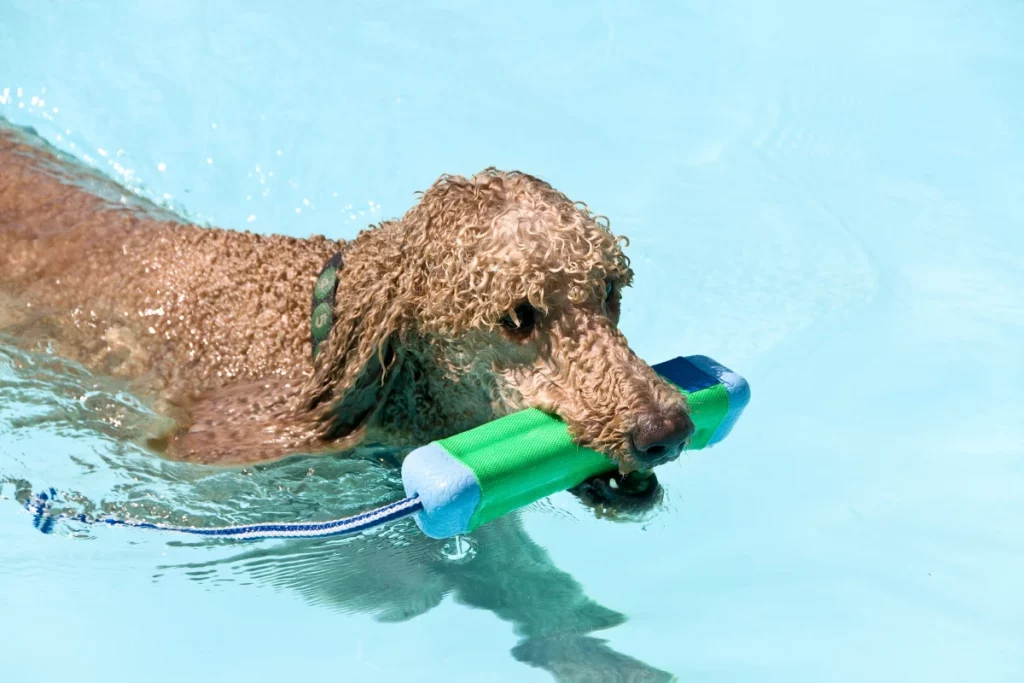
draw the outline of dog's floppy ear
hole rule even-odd
[[[393,389],[401,372],[403,356],[401,345],[401,314],[394,302],[388,282],[384,279],[368,282],[357,273],[344,272],[340,280],[334,306],[334,324],[315,361],[314,373],[304,388],[307,409],[312,411],[319,425],[318,430],[321,438],[343,448],[353,447],[361,441],[368,426]]]
[[[334,322],[325,341],[320,344],[312,374],[303,379],[270,378],[237,382],[181,402],[179,424],[188,425],[172,434],[150,440],[150,445],[165,451],[170,458],[221,464],[232,464],[272,460],[299,453],[314,454],[347,450],[359,445],[375,415],[398,382],[403,368],[401,316],[387,273],[360,264],[342,271],[334,301]]]

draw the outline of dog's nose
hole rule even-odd
[[[681,445],[694,433],[694,425],[689,416],[680,410],[664,413],[645,413],[640,416],[632,433],[632,441],[638,459],[645,465],[654,465],[678,457]]]

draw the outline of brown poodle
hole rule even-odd
[[[624,476],[676,458],[693,430],[684,398],[632,352],[617,326],[622,289],[633,279],[629,262],[606,222],[534,176],[490,169],[471,178],[442,176],[402,218],[368,229],[349,242],[269,236],[196,226],[127,193],[111,180],[51,148],[31,131],[0,122],[0,330],[30,344],[45,343],[92,369],[131,380],[177,425],[149,441],[172,458],[227,465],[272,460],[292,454],[348,451],[366,442],[405,448],[447,436],[528,406],[559,414],[578,442],[612,456]],[[314,284],[325,263],[339,251],[342,259],[329,334],[313,363],[309,316]],[[649,494],[653,478],[636,475],[616,480],[619,492]]]

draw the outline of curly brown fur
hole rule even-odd
[[[57,344],[57,351],[111,374],[127,377],[160,395],[162,409],[180,419],[180,430],[152,440],[172,457],[224,464],[274,459],[293,453],[347,450],[365,441],[407,447],[455,433],[528,406],[561,415],[578,442],[613,456],[624,473],[640,467],[635,446],[637,426],[686,414],[684,399],[631,351],[617,327],[621,292],[633,280],[629,262],[606,222],[536,177],[490,169],[474,177],[442,176],[400,220],[385,222],[344,243],[317,237],[304,240],[198,227],[123,192],[113,182],[50,149],[34,135],[0,124],[0,284],[24,306],[7,315],[8,329],[24,339],[45,338]],[[339,248],[345,261],[336,296],[336,322],[315,367],[310,363],[309,300],[319,267]],[[517,309],[534,319],[521,321]]]

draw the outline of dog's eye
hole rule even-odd
[[[617,283],[609,280],[605,282],[604,297],[601,304],[603,312],[611,319],[617,323],[619,314],[620,302],[618,295],[619,291]]]
[[[537,318],[537,311],[529,303],[523,303],[516,307],[513,314],[507,315],[501,319],[501,324],[508,330],[520,334],[527,334],[532,331],[536,324]]]

